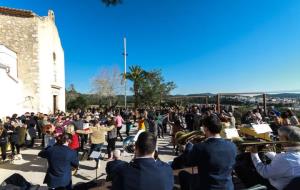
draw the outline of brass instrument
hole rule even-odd
[[[134,153],[135,147],[135,136],[128,136],[128,137],[124,139],[123,143],[123,147],[124,151],[126,151],[128,153],[132,153],[130,154]]]
[[[201,142],[205,137],[202,131],[194,131],[190,132],[180,131],[175,134],[175,143],[179,145],[184,145],[188,142],[190,141],[197,142]]]
[[[237,146],[239,151],[242,152],[248,152],[250,147],[257,147],[259,153],[260,152],[276,152],[278,153],[283,151],[283,145],[291,144],[291,142],[285,141],[278,141],[260,142],[261,141],[255,142],[250,142],[236,141],[234,142]]]

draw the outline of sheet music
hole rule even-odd
[[[90,156],[90,158],[98,159],[100,156],[101,152],[95,151],[93,151]]]
[[[238,132],[236,128],[228,128],[224,129],[224,131],[226,135],[227,140],[228,139],[231,139],[235,137],[239,137],[239,136]]]
[[[84,123],[83,126],[83,130],[89,129],[90,128],[89,123]]]
[[[272,132],[272,130],[269,125],[270,124],[252,124],[252,126],[254,130],[257,134],[261,134],[265,133]]]

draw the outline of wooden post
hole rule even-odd
[[[221,109],[220,100],[220,94],[217,94],[216,99],[217,97],[217,106],[216,104],[217,108],[217,112],[220,113],[221,113]]]
[[[267,114],[267,107],[266,94],[263,94],[263,106],[265,117]]]

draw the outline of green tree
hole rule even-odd
[[[71,101],[67,103],[67,108],[68,110],[77,109],[79,108],[83,110],[87,107],[87,101],[84,97],[83,95],[79,95],[76,99],[72,100]]]
[[[75,100],[80,94],[76,91],[74,84],[70,84],[70,85],[66,90],[66,97],[65,95],[66,99],[66,104],[67,104],[71,101]]]
[[[165,81],[160,70],[154,70],[149,72],[145,72],[144,80],[141,83],[140,88],[141,100],[145,106],[152,106],[161,104],[162,99],[164,99],[169,95],[172,90],[176,88],[176,86],[174,82],[165,82]]]
[[[176,86],[174,82],[165,82],[165,81],[160,70],[154,70],[149,72],[144,70],[139,66],[133,66],[129,68],[130,72],[126,73],[126,78],[132,81],[133,83],[133,88],[131,89],[134,93],[134,102],[135,108],[137,108],[142,105],[145,106],[151,106],[158,105],[160,104],[162,99],[165,99]]]
[[[139,66],[130,66],[129,69],[130,72],[127,72],[125,75],[126,79],[128,79],[133,82],[133,87],[132,91],[134,92],[134,107],[137,109],[140,103],[139,91],[141,86],[141,83],[144,81],[146,72]]]

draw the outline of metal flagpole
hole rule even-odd
[[[127,109],[127,81],[126,77],[127,67],[126,59],[127,55],[126,48],[126,37],[124,37],[124,55],[123,53],[124,57],[124,93],[125,105],[125,109]]]

